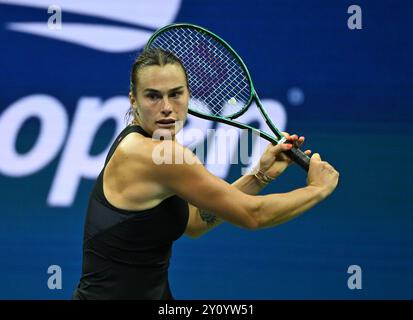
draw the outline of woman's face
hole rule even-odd
[[[131,102],[139,114],[138,121],[142,128],[149,134],[157,134],[164,136],[169,134],[173,138],[182,127],[187,115],[189,96],[185,74],[183,68],[178,64],[167,64],[163,66],[147,66],[138,71],[136,102],[132,95],[130,95]]]

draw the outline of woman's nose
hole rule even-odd
[[[165,114],[170,114],[172,112],[172,108],[170,103],[167,97],[166,96],[163,100],[163,102],[161,112]]]

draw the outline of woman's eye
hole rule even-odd
[[[182,92],[174,92],[169,96],[172,98],[177,98],[181,96],[182,94]]]
[[[160,99],[160,96],[157,94],[148,94],[147,97],[148,98],[151,100],[156,100]]]

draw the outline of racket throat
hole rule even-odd
[[[286,139],[288,138],[285,137],[281,138],[278,142],[278,144],[282,144],[286,142],[288,140]]]

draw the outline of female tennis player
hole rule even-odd
[[[224,221],[252,230],[273,227],[296,217],[329,196],[337,186],[339,173],[316,153],[311,157],[307,186],[287,193],[256,196],[261,189],[285,170],[291,162],[282,152],[288,150],[295,143],[300,146],[305,138],[284,133],[291,143],[268,146],[261,158],[255,172],[243,176],[231,185],[208,172],[192,152],[178,143],[174,138],[186,119],[190,94],[186,72],[183,66],[176,56],[160,49],[146,49],[136,60],[132,68],[130,96],[132,121],[118,136],[111,148],[90,197],[84,232],[82,277],[73,297],[75,299],[173,299],[168,280],[168,270],[172,244],[184,233],[195,238],[214,228]],[[177,153],[182,153],[184,161],[164,163],[165,158],[174,159]],[[171,139],[152,139],[153,136],[169,136]]]

